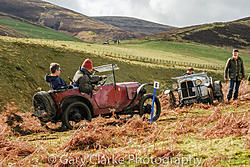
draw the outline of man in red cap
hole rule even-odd
[[[100,76],[92,75],[93,64],[91,60],[90,59],[86,59],[83,63],[79,70],[75,73],[73,80],[79,87],[80,92],[84,93],[91,94],[93,89],[94,89],[94,84],[96,84],[104,78],[106,77],[104,76]]]

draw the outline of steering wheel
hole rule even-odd
[[[107,77],[106,77],[103,82],[104,83],[99,84],[102,86],[106,83],[107,79]]]

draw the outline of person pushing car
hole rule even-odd
[[[233,95],[233,89],[234,91],[234,96],[233,100],[236,100],[238,97],[239,88],[241,83],[241,81],[243,81],[245,77],[244,70],[243,60],[239,57],[239,53],[238,49],[234,49],[232,53],[234,55],[230,58],[229,58],[226,64],[225,69],[224,76],[225,74],[225,81],[228,81],[228,77],[230,80],[230,84],[228,93],[227,98],[228,102],[230,101]]]
[[[75,74],[73,78],[73,80],[79,87],[80,92],[84,93],[91,94],[93,89],[94,89],[94,85],[96,84],[103,79],[107,77],[106,76],[102,76],[92,75],[93,64],[91,60],[90,59],[86,59],[80,67],[78,71]]]

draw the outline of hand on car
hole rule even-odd
[[[96,84],[94,87],[95,92],[96,91],[98,91],[98,86]]]
[[[102,77],[101,75],[102,79],[106,79],[107,77],[107,75],[102,75]]]

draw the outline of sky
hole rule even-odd
[[[250,16],[250,0],[43,0],[69,9],[70,9],[89,16],[122,16],[133,17],[146,20],[171,26],[182,27],[207,23],[218,22],[230,21]]]

